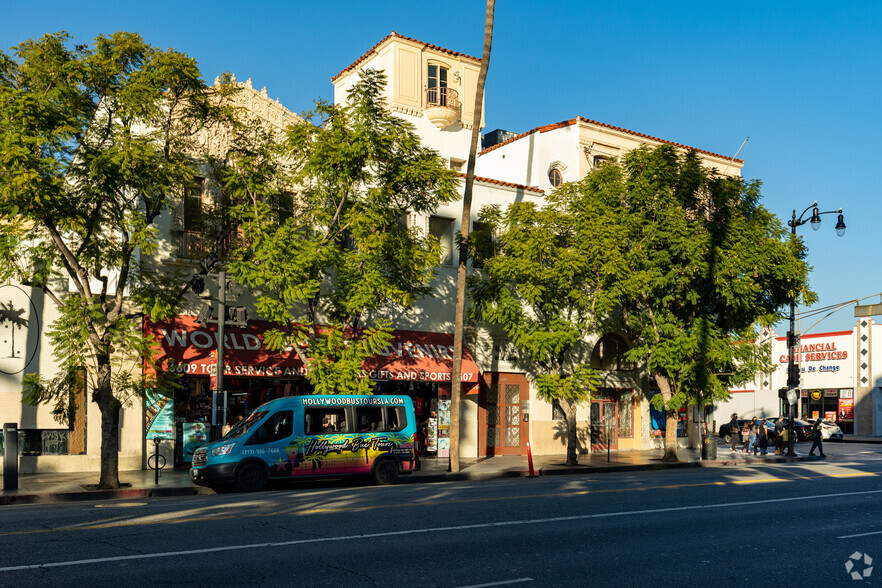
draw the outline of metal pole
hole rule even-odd
[[[788,343],[789,348],[788,359],[788,390],[795,390],[794,382],[795,356],[796,343],[795,328],[795,299],[792,299],[790,305]],[[788,400],[789,407],[788,412],[789,417],[788,422],[788,449],[787,456],[796,456],[794,448],[794,422],[795,418],[793,404]],[[797,221],[794,209],[791,223],[791,232],[794,237],[796,234]],[[799,399],[797,394],[797,404]]]
[[[19,464],[18,435],[17,423],[5,423],[3,426],[4,446],[3,487],[4,491],[13,491],[18,490],[18,468]]]
[[[216,367],[217,373],[217,389],[213,394],[212,405],[213,409],[212,414],[212,436],[214,440],[220,437],[219,432],[225,423],[218,422],[220,414],[225,414],[225,410],[226,406],[218,407],[217,404],[224,401],[224,363],[225,347],[224,340],[225,336],[226,304],[225,296],[227,275],[225,271],[220,271],[218,278],[218,326],[217,359]]]

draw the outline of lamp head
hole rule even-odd
[[[845,232],[846,228],[844,221],[844,216],[840,209],[837,223],[835,227],[836,232],[839,237],[843,236]]]
[[[812,215],[810,219],[810,222],[812,229],[817,231],[820,227],[821,221],[819,210],[816,205],[813,209]]]

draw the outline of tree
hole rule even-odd
[[[757,325],[770,325],[780,319],[783,306],[800,297],[809,302],[814,295],[807,289],[808,267],[802,242],[792,238],[779,219],[761,205],[760,182],[720,176],[703,166],[693,150],[680,156],[672,146],[661,146],[654,149],[642,148],[628,154],[621,165],[605,166],[584,181],[585,197],[595,200],[617,216],[623,231],[620,246],[609,254],[626,260],[621,277],[622,326],[633,346],[626,357],[644,364],[661,391],[653,400],[657,407],[666,411],[665,461],[677,461],[677,410],[688,403],[703,404],[728,397],[728,387],[751,379],[758,371],[769,371],[768,349],[753,343],[758,340]]]
[[[415,301],[431,292],[430,284],[440,260],[440,246],[435,239],[408,225],[408,214],[427,214],[442,204],[456,199],[456,177],[433,150],[422,147],[412,125],[386,110],[382,97],[387,78],[380,72],[366,69],[350,90],[347,104],[333,105],[318,101],[315,110],[304,114],[303,122],[289,126],[284,140],[242,126],[227,159],[232,163],[220,170],[220,177],[233,203],[230,214],[239,227],[240,245],[228,266],[235,280],[257,289],[256,312],[280,326],[268,334],[267,345],[274,350],[292,346],[305,366],[317,394],[370,393],[371,381],[360,376],[363,362],[389,341],[391,328],[387,313],[410,308]]]
[[[465,312],[467,260],[470,249],[469,244],[469,235],[471,220],[471,206],[475,174],[477,150],[480,135],[483,110],[484,93],[492,46],[492,37],[494,22],[495,0],[488,0],[486,10],[484,44],[475,97],[474,116],[462,209],[461,236],[459,251],[457,279],[457,297],[456,301],[451,394],[450,453],[450,472],[460,471],[459,458],[461,388],[461,373]]]
[[[469,291],[472,299],[471,318],[501,327],[524,360],[525,368],[534,371],[538,397],[549,402],[558,400],[565,413],[567,428],[567,465],[577,463],[576,407],[590,399],[597,386],[597,373],[590,368],[590,353],[586,353],[586,338],[600,331],[618,301],[617,283],[622,270],[622,257],[608,254],[617,249],[621,232],[601,202],[582,196],[583,185],[566,184],[547,196],[544,206],[525,202],[513,203],[507,209],[489,208],[482,211],[481,218],[495,233],[495,255],[483,261],[483,269],[469,279]]]
[[[149,382],[142,374],[143,361],[151,361],[150,341],[142,334],[140,317],[148,310],[157,319],[173,311],[176,291],[174,280],[146,266],[146,260],[157,248],[157,218],[168,209],[169,199],[193,178],[196,132],[220,113],[201,78],[196,62],[180,52],[152,47],[135,33],[121,32],[96,38],[93,46],[73,45],[67,33],[52,34],[17,45],[11,56],[0,54],[0,280],[12,279],[41,290],[58,308],[59,316],[47,333],[60,367],[59,375],[48,380],[35,376],[25,380],[25,395],[31,402],[66,402],[80,368],[87,368],[92,398],[99,408],[101,425],[100,488],[118,488],[119,409],[148,385],[161,386],[163,382]]]

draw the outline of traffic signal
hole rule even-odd
[[[778,397],[783,400],[787,400],[787,395],[788,389],[787,387],[783,387],[779,389],[778,393]]]
[[[794,367],[791,373],[788,374],[788,387],[791,389],[795,389],[799,388],[800,384],[800,374],[799,367]]]

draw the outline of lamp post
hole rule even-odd
[[[788,354],[787,387],[789,394],[797,395],[796,391],[799,387],[800,377],[796,371],[795,362],[795,354],[798,348],[799,339],[795,332],[796,298],[791,298],[789,318],[789,329],[787,334]],[[788,223],[791,228],[791,232],[795,237],[797,227],[802,226],[808,221],[811,225],[813,230],[819,230],[821,222],[820,216],[826,214],[839,214],[835,229],[838,236],[843,236],[846,229],[842,209],[831,211],[819,212],[817,200],[812,205],[808,206],[798,218],[794,208],[792,218]],[[798,402],[798,396],[793,403],[788,397],[788,456],[795,456],[794,445],[794,423],[795,417],[793,408]],[[805,215],[810,209],[813,213],[806,220]]]

